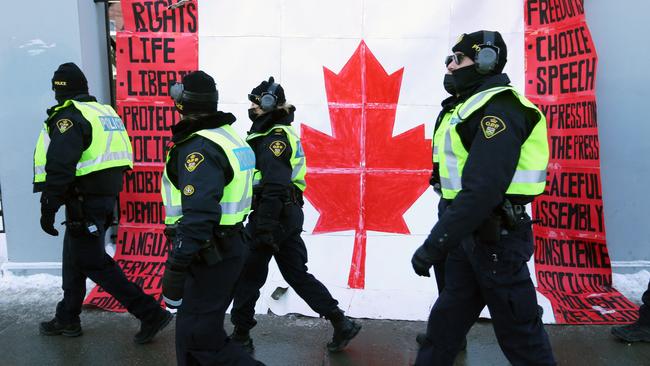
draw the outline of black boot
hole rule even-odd
[[[416,336],[416,342],[418,343],[419,347],[422,347],[430,343],[425,333],[418,333]],[[464,338],[462,343],[461,344],[460,351],[462,351],[466,350],[467,346],[467,340],[468,339]]]
[[[615,336],[624,341],[629,343],[638,342],[650,342],[650,325],[646,325],[636,322],[635,323],[627,325],[615,327],[611,328],[611,333]]]
[[[140,331],[134,335],[134,342],[138,344],[145,344],[150,342],[155,336],[159,332],[167,326],[171,321],[173,317],[173,314],[166,310],[161,309],[153,316],[144,320],[141,320],[141,324]]]
[[[82,335],[82,329],[79,322],[67,324],[61,323],[56,317],[50,321],[46,322],[41,322],[39,326],[39,330],[40,334],[50,336],[57,335],[61,335],[69,337],[76,337]]]
[[[252,339],[249,334],[249,330],[245,330],[239,327],[235,326],[230,338],[232,341],[240,345],[247,353],[252,354],[254,351],[254,347]]]
[[[334,328],[333,338],[327,345],[327,349],[331,352],[338,352],[344,349],[347,345],[359,332],[361,328],[361,325],[344,316],[344,313],[339,309],[338,309],[327,317],[331,322]]]

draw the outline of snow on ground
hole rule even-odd
[[[641,304],[641,297],[644,291],[648,288],[648,284],[650,281],[650,272],[643,270],[633,274],[621,274],[613,273],[613,287],[616,289],[633,302],[639,305]]]
[[[50,303],[58,301],[62,297],[61,282],[61,277],[48,274],[39,274],[27,276],[20,276],[14,275],[6,270],[0,278],[0,305],[22,305],[38,303]]]
[[[39,274],[27,276],[17,276],[8,271],[4,271],[3,275],[0,278],[0,308],[16,307],[42,305],[50,305],[54,304],[60,300],[62,296],[61,283],[61,277],[47,274]],[[643,270],[639,272],[631,274],[613,274],[613,286],[629,299],[637,304],[641,304],[641,296],[646,289],[650,280],[650,271]],[[87,289],[90,290],[94,285],[89,279],[87,282]]]
[[[52,315],[57,303],[62,299],[63,293],[61,288],[62,282],[62,277],[48,274],[38,274],[27,276],[20,276],[12,274],[10,271],[2,271],[0,274],[0,324],[9,319],[13,319],[13,321],[25,321],[37,317],[48,316]],[[94,286],[94,282],[87,280],[86,284],[87,292]]]

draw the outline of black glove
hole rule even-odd
[[[411,261],[415,273],[420,276],[430,277],[430,269],[433,264],[436,263],[444,262],[447,256],[447,252],[445,248],[435,244],[430,235],[425,241],[415,252]]]
[[[440,196],[442,195],[441,187],[440,178],[439,172],[437,164],[433,167],[431,178],[430,176],[429,184],[433,187],[434,192]]]
[[[44,232],[50,235],[54,236],[58,236],[59,234],[58,230],[54,229],[54,224],[56,212],[50,212],[52,211],[48,212],[43,212],[41,213],[40,222],[41,227]]]
[[[183,270],[179,270],[173,267],[168,260],[162,280],[162,292],[164,301],[169,308],[177,308],[181,306],[184,292],[185,279],[187,272]]]
[[[43,231],[48,234],[54,236],[58,236],[59,232],[54,228],[54,224],[56,213],[61,206],[63,205],[64,201],[60,197],[49,195],[44,191],[41,196],[41,213],[40,224]]]

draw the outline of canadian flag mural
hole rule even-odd
[[[377,0],[226,1],[189,0],[177,8],[167,9],[179,1],[121,0],[126,28],[118,36],[118,108],[132,137],[137,167],[125,175],[125,191],[120,201],[121,223],[115,258],[129,276],[151,293],[160,295],[160,280],[167,251],[161,231],[164,212],[157,195],[169,129],[178,119],[167,94],[168,84],[199,68],[214,76],[219,89],[221,110],[232,112],[239,118],[234,126],[243,136],[249,128],[247,92],[271,74],[283,85],[288,101],[297,107],[295,127],[300,131],[308,166],[304,234],[309,253],[309,270],[327,286],[349,315],[358,317],[425,320],[438,294],[434,279],[415,276],[409,261],[436,221],[438,198],[428,186],[431,164],[431,138],[436,117],[446,93],[442,87],[445,57],[459,34],[484,29],[500,31],[508,46],[508,63],[505,69],[514,86],[539,105],[548,118],[552,158],[547,191],[530,210],[536,220],[536,252],[529,263],[546,323],[621,323],[634,321],[636,307],[611,287],[611,269],[607,252],[600,185],[595,87],[597,56],[585,19],[582,0],[555,2],[528,0],[483,0],[397,1]],[[316,314],[290,289],[276,300],[269,295],[278,287],[288,288],[274,264],[256,307],[257,312]],[[92,291],[86,303],[117,311],[121,308],[99,289]]]
[[[308,161],[308,168],[306,197],[319,212],[319,218],[313,230],[314,234],[355,229],[353,254],[348,284],[351,288],[363,289],[365,282],[365,251],[367,231],[387,232],[410,234],[409,229],[402,216],[429,186],[428,182],[431,172],[431,140],[426,140],[423,124],[393,138],[394,119],[400,90],[403,68],[389,76],[363,41],[338,75],[325,68],[325,79],[333,136],[326,135],[306,125],[302,124],[302,141]]]

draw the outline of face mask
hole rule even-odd
[[[445,74],[444,77],[443,82],[443,86],[446,91],[451,95],[456,95],[456,88],[454,82],[454,78],[452,74]]]
[[[478,86],[483,83],[484,79],[489,75],[484,75],[477,72],[476,68],[472,65],[452,71],[454,85],[455,87],[455,91],[458,95],[462,95],[468,93],[472,91]]]
[[[250,120],[254,122],[255,121],[262,115],[260,114],[259,113],[259,108],[249,108],[248,111],[248,115]]]

